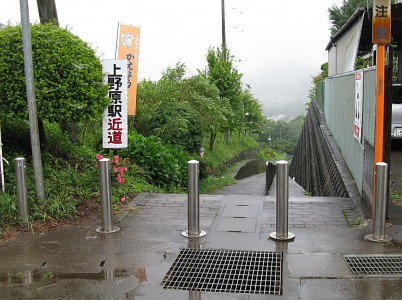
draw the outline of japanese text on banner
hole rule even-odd
[[[137,91],[138,69],[139,48],[140,42],[140,27],[136,27],[122,24],[120,24],[119,40],[118,47],[118,54],[117,58],[123,60],[123,59],[127,60],[127,65],[128,73],[127,71],[128,87],[128,115],[135,115],[136,109],[136,95]]]

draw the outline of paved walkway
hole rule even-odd
[[[296,235],[294,242],[275,242],[267,237],[276,229],[275,185],[271,188],[269,196],[263,196],[265,175],[258,175],[245,179],[213,195],[200,195],[200,227],[208,233],[202,239],[187,239],[181,236],[181,232],[187,229],[187,195],[169,194],[142,194],[130,203],[130,208],[124,216],[116,216],[115,224],[122,228],[114,234],[98,234],[95,230],[100,224],[65,227],[42,234],[23,234],[16,240],[0,247],[0,299],[200,299],[401,299],[402,279],[393,277],[361,277],[353,275],[344,259],[344,254],[389,254],[402,253],[402,226],[386,227],[386,233],[393,237],[393,241],[385,244],[364,241],[364,236],[372,232],[371,225],[364,220],[360,210],[355,207],[352,199],[308,197],[297,184],[290,179],[289,219],[289,231]],[[254,251],[271,251],[283,253],[283,295],[275,296],[234,293],[191,292],[179,290],[163,289],[161,283],[182,248],[243,250]]]

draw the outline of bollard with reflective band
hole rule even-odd
[[[376,180],[375,201],[375,205],[373,225],[373,234],[366,235],[364,239],[371,241],[383,243],[384,242],[388,242],[393,239],[389,236],[385,235],[386,204],[387,199],[388,179],[388,166],[385,162],[376,163]]]
[[[113,233],[121,229],[120,228],[112,225],[112,203],[111,182],[110,163],[110,159],[104,158],[99,160],[100,182],[101,211],[102,215],[102,227],[97,228],[96,231],[100,233]]]
[[[189,238],[197,238],[202,237],[206,235],[205,231],[200,230],[200,219],[199,186],[199,162],[195,160],[188,161],[188,230],[182,232],[182,235]]]
[[[28,205],[27,189],[26,176],[26,165],[25,158],[19,157],[15,159],[15,169],[16,183],[18,203],[18,208],[19,216],[23,223],[28,223],[29,216]]]
[[[281,241],[292,241],[296,236],[292,233],[288,232],[288,208],[289,188],[288,161],[279,161],[277,162],[276,195],[276,232],[272,232],[270,235],[270,238]]]

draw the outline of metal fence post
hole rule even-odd
[[[295,234],[288,232],[288,209],[289,187],[288,162],[283,160],[284,161],[277,161],[277,168],[276,189],[277,187],[276,196],[276,232],[273,232],[270,234],[270,238],[281,241],[289,241],[295,239]]]
[[[120,228],[112,225],[112,203],[111,182],[110,163],[110,159],[106,158],[99,159],[100,183],[101,210],[102,214],[102,227],[97,228],[96,231],[100,233],[113,233],[121,229]]]
[[[26,165],[25,158],[19,157],[15,159],[15,169],[16,183],[18,203],[18,208],[19,216],[22,220],[23,223],[28,223],[29,214],[28,207],[27,187],[26,178]]]
[[[373,234],[366,235],[365,238],[367,240],[377,242],[387,242],[392,240],[392,237],[385,235],[386,204],[387,199],[388,177],[388,166],[385,162],[376,163],[376,175],[375,204],[374,216],[373,225]]]
[[[199,162],[196,160],[192,160],[188,162],[188,230],[182,232],[182,236],[190,238],[197,238],[202,237],[206,235],[205,231],[200,230],[200,221],[199,184]]]

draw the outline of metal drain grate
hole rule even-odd
[[[344,258],[350,269],[354,275],[371,276],[402,277],[402,255],[345,255]]]
[[[241,293],[265,294],[282,295],[282,253],[278,252],[243,251],[227,250],[192,249],[182,249],[162,282],[164,288],[194,291]]]

